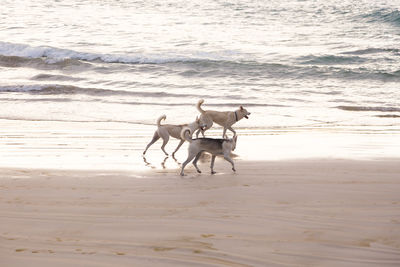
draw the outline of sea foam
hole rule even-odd
[[[193,62],[207,60],[228,60],[232,58],[231,56],[236,53],[229,51],[225,51],[212,53],[200,52],[192,52],[185,55],[181,55],[172,53],[156,54],[142,54],[138,53],[118,54],[82,52],[68,49],[57,48],[48,46],[32,46],[24,44],[17,44],[6,42],[0,42],[0,55],[7,56],[13,56],[27,58],[46,58],[48,63],[54,63],[62,61],[66,59],[76,59],[84,61],[102,61],[106,63],[119,63],[142,64],[158,64],[180,62]]]

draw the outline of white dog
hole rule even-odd
[[[205,101],[202,99],[197,102],[197,108],[201,114],[200,118],[203,123],[206,124],[206,127],[198,130],[196,134],[196,139],[201,131],[203,136],[205,131],[212,127],[213,123],[214,122],[218,124],[223,127],[223,133],[222,138],[225,138],[227,129],[229,129],[235,137],[236,133],[231,126],[243,118],[247,119],[250,114],[247,110],[240,106],[240,108],[232,112],[232,111],[219,112],[219,111],[208,110],[206,111],[201,108],[201,106]]]
[[[177,152],[184,142],[186,140],[181,138],[181,132],[184,127],[188,127],[193,133],[195,130],[203,128],[205,126],[200,124],[200,118],[197,117],[195,121],[189,124],[179,125],[168,125],[170,124],[161,125],[161,120],[165,120],[166,119],[166,115],[161,115],[157,120],[157,129],[155,132],[151,141],[147,146],[143,153],[144,156],[148,149],[152,144],[154,144],[159,138],[163,138],[163,143],[161,147],[162,151],[164,152],[167,157],[168,155],[169,154],[165,151],[165,147],[169,140],[170,136],[181,140],[179,144],[175,150],[172,154],[173,157],[176,152]]]
[[[232,139],[221,139],[205,138],[191,139],[190,134],[191,136],[192,131],[188,128],[184,128],[181,133],[181,138],[186,140],[190,143],[188,149],[188,157],[182,165],[181,171],[180,175],[184,176],[184,168],[190,161],[194,159],[193,163],[198,173],[201,173],[200,169],[198,168],[197,163],[202,153],[205,151],[212,154],[211,165],[211,174],[215,174],[214,168],[214,162],[217,155],[223,155],[225,160],[231,163],[233,172],[236,172],[233,160],[230,157],[231,152],[236,148],[237,138],[236,134]]]

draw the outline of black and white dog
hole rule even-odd
[[[197,165],[197,162],[203,152],[207,152],[212,155],[211,164],[211,174],[214,174],[215,172],[213,168],[215,159],[217,155],[223,155],[225,160],[226,160],[232,164],[232,169],[235,173],[235,168],[234,163],[230,156],[231,152],[236,148],[237,139],[236,135],[229,139],[223,139],[203,138],[193,139],[190,137],[192,134],[191,130],[186,127],[181,130],[181,139],[188,141],[190,143],[188,149],[188,157],[182,165],[181,171],[180,175],[184,176],[184,169],[187,164],[194,159],[193,163],[198,173],[201,173]]]

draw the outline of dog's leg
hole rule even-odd
[[[206,131],[212,127],[213,123],[211,119],[207,119],[207,123],[204,125],[206,125],[205,128],[201,129],[199,129],[196,133],[196,137],[197,139],[200,132],[201,132],[204,139],[205,137],[205,131]]]
[[[202,134],[203,138],[205,138],[205,133],[204,135],[205,130],[199,129],[196,133],[196,140],[198,138],[200,131]]]
[[[156,131],[153,136],[152,140],[151,141],[147,146],[144,152],[143,153],[144,156],[150,146],[156,142],[160,137],[157,131]]]
[[[210,169],[211,167],[211,174],[215,174],[216,173],[213,168],[214,166],[214,164],[216,156],[214,155],[212,155]]]
[[[181,140],[174,152],[173,151],[172,156],[173,158],[175,154],[179,149],[185,141],[186,140]]]
[[[195,158],[193,162],[193,164],[195,167],[198,173],[202,173],[201,172],[197,165],[197,161],[198,161],[202,153],[202,151],[198,153]]]
[[[195,158],[196,154],[197,153],[193,153],[189,151],[187,160],[183,163],[182,162],[182,166],[180,174],[182,176],[184,176],[184,169],[187,164],[194,158]]]
[[[201,130],[201,132],[204,139],[205,137],[205,133],[206,129],[205,129]]]
[[[235,131],[231,126],[227,128],[232,132],[234,136],[236,135],[236,131]]]
[[[162,136],[163,139],[163,143],[161,147],[162,151],[164,152],[167,157],[168,155],[169,154],[165,151],[165,147],[169,140],[169,135]]]
[[[163,161],[162,163],[161,161],[161,165],[163,169],[166,169],[166,166],[165,165],[168,158],[168,156],[166,156]]]
[[[224,159],[231,163],[232,167],[232,169],[235,173],[236,172],[233,160],[231,159],[229,155],[230,153],[229,151],[228,153],[224,153]]]
[[[207,129],[201,130],[203,129],[199,129],[196,133],[196,140],[198,138],[200,131],[202,134],[203,138],[205,138],[205,134],[204,134],[206,130]]]
[[[226,136],[227,138],[226,134],[227,128],[224,127],[223,129],[223,133],[222,138],[224,139]]]
[[[205,131],[209,130],[213,125],[213,122],[210,118],[210,121],[208,122],[206,127],[201,130],[203,138],[205,138]]]

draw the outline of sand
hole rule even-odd
[[[4,168],[0,170],[0,266],[226,266],[400,266],[400,165],[398,160],[345,160],[323,159],[267,161],[237,160],[237,174],[232,174],[227,163],[220,160],[216,162],[217,175],[209,175],[207,162],[199,164],[204,174],[196,174],[191,166],[187,170],[187,177],[178,177],[176,169],[132,171],[86,171]]]

